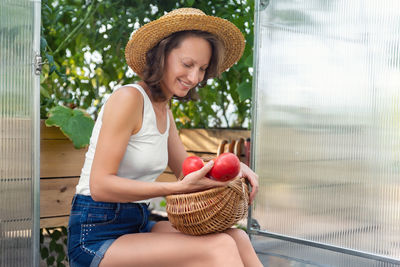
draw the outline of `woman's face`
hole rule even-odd
[[[179,97],[184,97],[190,89],[194,88],[198,83],[202,81],[211,58],[212,50],[211,46],[209,42],[199,37],[190,36],[182,40],[179,46],[171,51],[167,56],[165,64],[165,71],[161,83],[161,87],[165,95],[169,98],[175,95]]]

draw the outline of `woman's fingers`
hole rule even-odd
[[[199,179],[208,186],[206,187],[215,187],[226,186],[229,182],[230,181],[224,182],[218,181],[211,178],[207,177],[207,175],[211,170],[214,164],[214,161],[212,160],[207,163],[206,163],[204,167],[198,171],[200,176],[199,175]]]
[[[258,181],[258,176],[256,173],[254,178],[250,180],[250,185],[251,183],[252,190],[250,194],[250,201],[249,199],[250,203],[248,204],[252,204],[257,193],[259,188]]]
[[[249,204],[253,204],[252,203],[258,191],[259,186],[258,181],[258,175],[245,164],[243,163],[241,163],[241,177],[242,177],[246,178],[249,182],[251,186],[251,190],[249,198]]]
[[[205,177],[207,174],[212,168],[214,164],[214,161],[212,160],[208,162],[202,167],[204,168],[202,168],[198,171],[201,176],[202,174],[202,177]]]

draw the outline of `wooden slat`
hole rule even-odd
[[[41,154],[40,167],[41,177],[57,177],[78,176],[80,175],[84,160],[86,151],[86,149],[75,149],[70,141],[65,139],[61,139],[57,140],[41,140]]]
[[[48,228],[65,226],[65,228],[68,224],[69,216],[67,215],[65,216],[56,217],[42,218],[40,220],[40,228]]]
[[[165,172],[161,174],[156,180],[156,181],[161,182],[173,182],[177,181],[177,180],[176,176],[172,173]]]
[[[221,141],[225,139],[229,142],[240,138],[250,138],[250,130],[236,130],[204,129],[180,129],[180,136],[186,150],[190,151],[205,152],[211,152],[216,153],[216,152]]]
[[[71,142],[61,131],[58,127],[47,127],[44,122],[44,120],[41,120],[41,156],[40,177],[58,177],[79,176],[82,168],[87,149],[75,149]]]
[[[213,159],[217,156],[216,153],[209,153],[193,152],[188,152],[189,156],[197,156],[203,159],[203,161],[208,162],[208,161]]]
[[[78,176],[73,178],[68,178],[46,179],[41,179],[40,188],[40,217],[64,216],[70,214],[71,201],[73,196],[75,192],[75,188],[79,180]]]
[[[53,139],[51,140],[58,139],[63,139],[68,140],[68,138],[63,134],[59,128],[54,126],[48,127],[45,125],[45,121],[43,120],[41,120],[40,127],[40,132],[41,136],[40,139],[42,140]]]

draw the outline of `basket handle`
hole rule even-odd
[[[246,183],[245,178],[236,178],[235,180],[228,184],[228,188],[229,187],[234,191],[242,198],[246,198],[247,202],[249,201],[248,190],[248,186]]]
[[[219,145],[217,151],[217,156],[218,156],[223,153],[224,153],[225,149],[225,145],[229,142],[226,140],[222,140]]]
[[[234,152],[233,152],[236,156],[240,158],[242,153],[242,147],[244,144],[244,138],[238,138],[240,139],[236,140],[234,148]]]
[[[236,142],[237,141],[233,140],[229,143],[228,150],[228,152],[233,153],[234,153],[234,150]]]

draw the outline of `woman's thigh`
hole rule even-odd
[[[200,236],[193,236],[187,235],[177,232],[163,232],[167,229],[158,228],[162,232],[155,231],[156,232],[146,233],[130,234],[122,236],[113,242],[106,252],[99,266],[103,267],[110,266],[166,266],[227,266],[232,267],[239,266],[243,266],[238,249],[234,240],[227,234],[223,233]]]
[[[230,228],[224,232],[233,238],[239,251],[240,256],[245,266],[262,266],[262,264],[258,258],[256,253],[246,232],[240,229]],[[152,228],[152,232],[165,233],[167,232],[172,233],[181,233],[175,229],[169,221],[163,221],[155,224],[156,225]]]
[[[174,228],[170,222],[168,221],[160,221],[156,223],[155,224],[150,231],[153,233],[181,233],[181,232]]]

